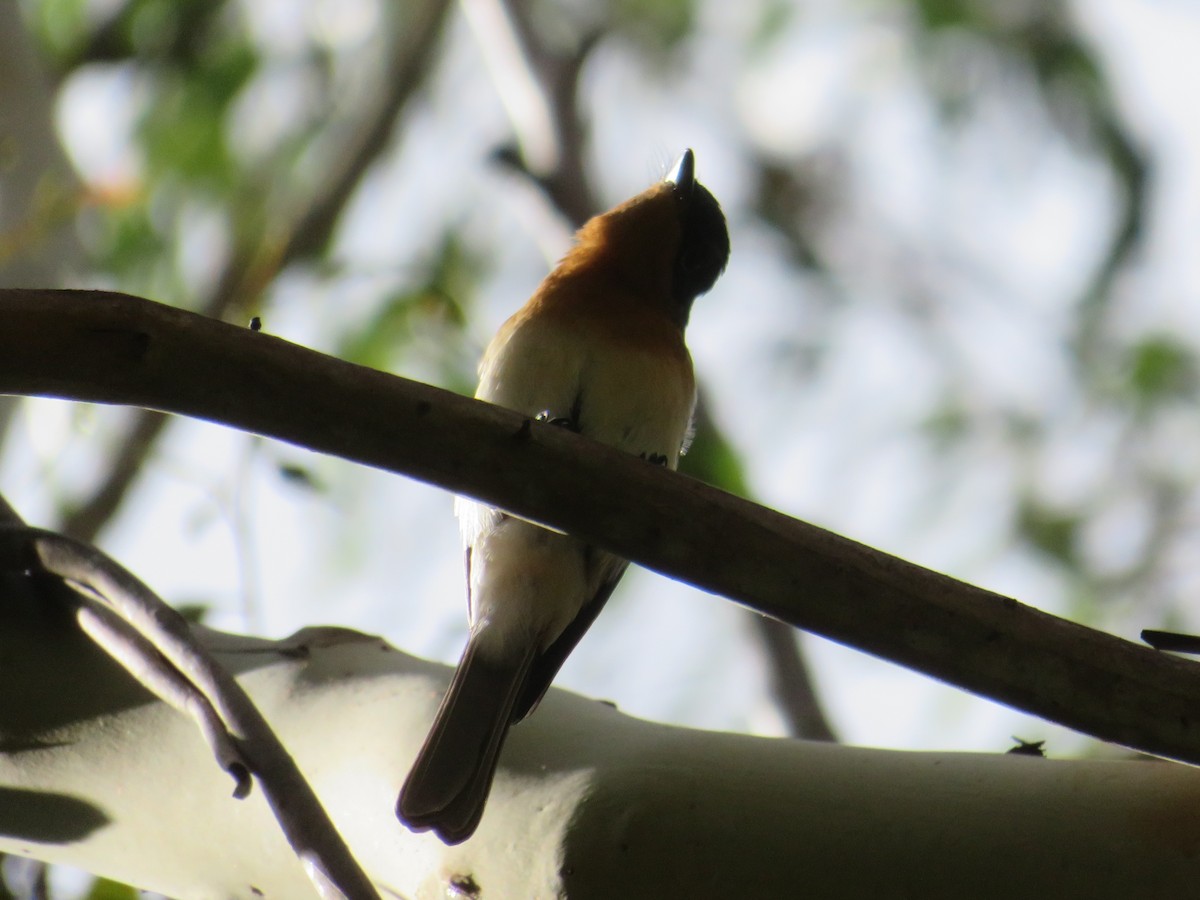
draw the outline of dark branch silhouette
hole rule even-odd
[[[105,292],[0,290],[0,391],[148,407],[217,422],[426,481],[567,531],[629,559],[792,624],[1096,737],[1166,757],[1200,763],[1200,738],[1193,726],[1200,667],[1054,616],[876,550],[511,411],[319,354],[276,338],[129,296]]]

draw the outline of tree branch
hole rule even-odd
[[[1050,760],[1005,754],[884,751],[671,727],[626,716],[606,704],[552,688],[536,715],[512,729],[486,812],[472,840],[453,847],[401,827],[392,814],[396,790],[423,740],[452,670],[396,652],[380,640],[341,629],[310,628],[280,642],[251,639],[196,627],[199,638],[241,682],[286,742],[374,881],[393,898],[618,898],[630,900],[794,897],[801,882],[806,896],[843,900],[899,895],[932,900],[1039,900],[1043,897],[1189,897],[1194,890],[1195,772],[1183,766],[1127,760]],[[0,755],[0,850],[65,863],[177,898],[310,898],[310,890],[259,791],[234,801],[187,720],[163,704],[128,695],[133,684],[96,652],[41,621],[12,584],[0,586],[0,652],[6,664],[0,712],[7,738]]]
[[[0,294],[0,391],[142,406],[218,422],[426,481],[569,532],[669,576],[722,595],[792,624],[1083,732],[1154,754],[1200,763],[1195,697],[1200,696],[1200,667],[1061,619],[873,549],[510,411],[348,363],[273,338],[127,295],[104,292],[2,290]]]
[[[58,528],[62,533],[84,542],[92,542],[118,509],[138,476],[170,419],[154,411],[142,410],[130,422],[102,481],[85,501],[68,507]]]
[[[837,743],[838,737],[818,700],[805,656],[801,651],[795,631],[785,623],[770,617],[753,615],[753,628],[763,647],[767,660],[771,692],[777,706],[787,722],[790,735],[809,740]]]

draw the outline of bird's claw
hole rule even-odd
[[[558,427],[562,427],[576,433],[580,433],[580,428],[578,422],[568,417],[554,415],[548,410],[544,410],[535,417],[536,421],[552,425]]]

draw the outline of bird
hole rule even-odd
[[[696,399],[695,370],[683,336],[694,300],[711,289],[727,264],[731,244],[719,201],[695,177],[695,155],[689,148],[658,184],[584,223],[571,248],[522,307],[504,323],[483,353],[476,397],[675,469],[688,441]],[[447,845],[466,841],[479,825],[508,729],[533,712],[571,651],[594,621],[626,569],[627,561],[565,533],[552,531],[485,504],[459,496],[455,508],[466,549],[469,638],[451,682],[401,790],[395,812],[412,832],[434,831]]]

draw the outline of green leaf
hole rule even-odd
[[[960,403],[952,399],[947,399],[930,413],[920,424],[920,428],[936,448],[944,450],[959,444],[971,431],[973,424],[969,411]]]
[[[660,49],[672,49],[693,31],[695,23],[695,0],[618,0],[615,7],[615,23],[624,31],[643,44]]]
[[[138,892],[135,888],[103,878],[97,878],[86,896],[86,900],[137,900]]]
[[[750,496],[744,464],[739,454],[707,413],[703,403],[698,410],[692,444],[688,451],[680,460],[679,471],[734,494],[745,497]]]
[[[1052,509],[1035,499],[1027,498],[1019,505],[1015,529],[1017,534],[1045,555],[1071,569],[1078,568],[1077,547],[1081,522],[1077,515]]]
[[[1152,405],[1165,399],[1193,395],[1196,385],[1196,363],[1192,350],[1181,342],[1167,335],[1158,335],[1145,338],[1133,347],[1127,360],[1128,384],[1138,402]]]
[[[467,316],[463,299],[473,295],[484,268],[481,258],[468,249],[455,230],[450,228],[443,236],[434,253],[411,282],[398,288],[381,303],[374,315],[342,342],[338,349],[338,355],[350,361],[380,369],[391,369],[396,359],[407,351],[418,338],[434,335],[445,347],[464,334]],[[469,391],[472,386],[465,384],[461,388]]]
[[[42,45],[49,53],[60,61],[73,56],[88,39],[91,23],[89,13],[91,5],[87,0],[41,0],[35,3],[26,4],[27,21],[31,30]]]
[[[157,95],[148,105],[139,130],[151,175],[170,173],[185,180],[229,191],[240,182],[226,142],[226,115],[232,101],[254,72],[258,63],[257,56],[246,42],[215,37],[196,57],[161,73],[156,80]]]
[[[798,11],[796,5],[788,0],[767,0],[760,11],[759,17],[749,41],[750,50],[756,54],[767,50],[779,41],[787,32],[788,27]]]
[[[961,0],[919,0],[914,5],[922,25],[930,32],[950,28],[966,28],[974,30],[980,27],[980,16],[975,4]]]

